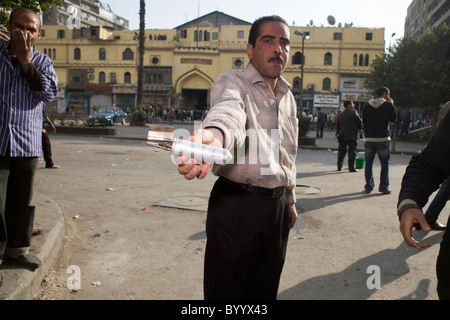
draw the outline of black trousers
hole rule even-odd
[[[47,130],[43,130],[42,137],[42,144],[43,154],[44,160],[46,164],[46,167],[52,167],[54,163],[53,164],[52,155],[51,143],[47,132],[45,131]]]
[[[255,300],[272,300],[276,299],[281,274],[285,259],[288,236],[290,228],[289,222],[288,203],[285,196],[277,197],[259,194],[251,190],[242,190],[231,185],[223,178],[218,178],[212,190],[209,205],[206,225],[207,241],[205,256],[204,281],[204,295],[206,300],[238,300],[242,299]]]
[[[353,140],[349,140],[351,141],[340,141],[339,143],[338,156],[337,165],[338,169],[342,169],[344,159],[346,155],[347,152],[348,154],[348,169],[351,170],[355,169],[355,161],[356,155],[357,141]]]
[[[440,300],[450,300],[450,231],[446,230],[442,239],[436,265],[437,277],[438,283],[437,288],[438,296]],[[450,216],[447,223],[447,227],[450,222]]]
[[[34,207],[29,206],[32,198],[34,177],[38,162],[38,157],[28,158],[13,158],[0,156],[0,260],[1,262],[6,249],[13,254],[26,254],[30,246],[34,217]]]

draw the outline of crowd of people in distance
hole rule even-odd
[[[205,108],[200,109],[191,107],[177,108],[171,107],[155,106],[149,105],[151,106],[144,106],[143,109],[148,115],[148,121],[150,124],[154,121],[161,121],[173,123],[173,121],[177,121],[191,123],[194,121],[200,121],[204,119],[207,114],[207,109]]]
[[[431,110],[429,113],[426,109],[425,111],[415,116],[412,115],[409,111],[402,115],[398,115],[396,123],[391,124],[391,139],[394,134],[394,125],[396,125],[397,130],[395,131],[398,136],[407,135],[411,131],[431,126]],[[336,126],[338,117],[341,111],[336,112],[327,112],[326,114],[327,116],[325,125],[325,129],[332,131],[336,130]],[[301,112],[301,116],[309,118],[313,126],[311,126],[311,130],[315,130],[317,124],[319,120],[319,116],[318,113],[311,113],[308,109]],[[360,112],[357,110],[360,115],[361,116]]]

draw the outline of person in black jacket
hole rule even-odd
[[[325,112],[321,111],[321,108],[316,109],[318,110],[317,125],[316,138],[323,138],[323,133],[325,125],[327,121],[327,115]]]
[[[420,250],[431,245],[426,242],[418,242],[412,236],[412,230],[417,223],[426,232],[431,231],[431,227],[427,222],[422,210],[432,193],[437,190],[442,182],[450,176],[450,114],[446,114],[448,115],[442,120],[430,141],[422,152],[414,155],[406,169],[402,182],[398,200],[397,210],[400,220],[400,230],[408,246],[414,247]],[[436,266],[438,284],[437,288],[439,299],[450,299],[450,233],[445,231],[441,244]]]
[[[338,171],[342,171],[343,162],[348,148],[348,168],[350,172],[357,172],[355,165],[356,151],[358,135],[361,134],[362,126],[362,122],[358,114],[355,110],[355,106],[353,101],[345,101],[344,104],[345,110],[338,116],[337,127],[337,136],[339,144],[337,165]]]
[[[397,116],[393,105],[393,101],[390,95],[390,90],[385,87],[381,87],[376,90],[377,98],[369,101],[364,107],[362,115],[365,138],[365,177],[366,183],[364,189],[365,193],[371,193],[374,187],[373,166],[375,156],[377,153],[380,160],[381,166],[379,189],[383,194],[390,194],[389,185],[390,138],[390,123],[395,122]]]

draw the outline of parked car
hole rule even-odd
[[[123,126],[126,122],[127,114],[121,109],[117,107],[104,107],[99,110],[95,113],[89,116],[86,123],[90,126],[97,124],[104,125],[112,125],[115,123],[121,123]]]

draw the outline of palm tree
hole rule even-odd
[[[138,72],[137,93],[137,100],[136,102],[137,106],[142,106],[143,96],[143,76],[144,66],[143,66],[145,46],[145,0],[140,0],[140,19],[139,42],[139,48],[138,46],[139,54]]]

